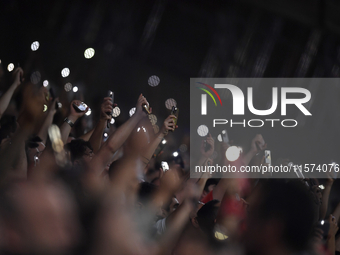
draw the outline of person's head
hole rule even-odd
[[[278,249],[287,253],[292,253],[301,251],[307,248],[315,219],[315,215],[312,198],[310,193],[304,184],[299,181],[293,181],[285,182],[282,180],[268,180],[260,185],[254,192],[252,196],[249,200],[250,205],[249,210],[249,215],[247,223],[247,229],[245,234],[246,248],[250,254],[273,254],[273,250]]]
[[[81,166],[87,163],[91,160],[94,155],[92,147],[90,143],[91,142],[85,141],[82,139],[75,139],[66,145],[65,144],[65,149],[70,153],[70,157],[73,164],[74,165],[79,165]]]
[[[147,182],[143,182],[141,183],[140,183],[138,192],[137,197],[137,203],[139,208],[142,208],[148,204],[152,199],[156,191],[157,187],[153,184]]]
[[[77,219],[73,200],[69,193],[63,186],[58,183],[51,183],[47,184],[39,183],[22,183],[19,185],[11,188],[3,192],[0,197],[0,214],[2,235],[2,248],[8,252],[15,254],[62,254],[71,249],[76,245],[79,235],[79,223]]]
[[[220,205],[220,201],[214,199],[205,204],[198,210],[196,218],[192,219],[192,222],[194,226],[201,229],[204,233],[210,237],[212,237],[216,219]]]

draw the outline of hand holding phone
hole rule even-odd
[[[112,105],[114,101],[114,92],[113,92],[109,90],[107,94],[108,95],[106,96],[111,98]],[[107,115],[112,117],[112,111],[110,112],[106,112]],[[107,123],[107,128],[110,128],[110,120],[108,120]]]
[[[75,103],[72,104],[73,107],[77,113],[81,113],[86,111],[87,107],[87,105],[83,102],[82,102],[78,105]]]
[[[171,115],[177,116],[175,117],[177,118],[173,118],[174,125],[174,129],[176,128],[178,120],[179,109],[175,106],[173,106],[171,111]],[[175,130],[169,130],[173,132]]]

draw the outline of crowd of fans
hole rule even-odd
[[[326,181],[325,189],[321,192],[317,179],[277,179],[217,178],[208,172],[195,179],[191,178],[180,155],[176,157],[160,153],[164,136],[178,128],[175,115],[168,115],[159,131],[154,132],[145,107],[152,111],[146,98],[141,94],[137,100],[135,113],[105,139],[103,135],[111,116],[114,105],[110,97],[103,98],[99,119],[94,128],[80,137],[71,136],[74,124],[89,110],[79,110],[82,101],[74,100],[69,104],[68,114],[61,124],[56,122],[54,117],[58,109],[58,98],[54,98],[48,89],[23,81],[23,69],[17,68],[13,73],[13,83],[0,98],[0,166],[0,254],[173,254],[177,255],[202,254],[334,254],[340,250],[340,240],[337,236],[340,205],[328,216],[328,200],[334,180],[330,177]],[[263,163],[263,152],[266,146],[263,136],[258,133],[250,143],[250,150],[242,156],[242,164],[247,165]],[[206,166],[213,164],[212,156],[217,147],[209,134],[202,141],[197,165]],[[16,116],[5,114],[15,92],[17,93]],[[225,151],[229,145],[224,143],[219,149]],[[223,164],[230,164],[225,158]]]

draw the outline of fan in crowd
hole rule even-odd
[[[69,102],[67,113],[59,109],[59,101],[48,89],[24,81],[24,72],[20,67],[13,71],[13,82],[0,99],[0,166],[0,254],[146,254],[172,254],[176,255],[205,254],[231,254],[235,255],[252,254],[337,254],[340,250],[340,239],[337,235],[340,212],[340,204],[333,208],[328,202],[334,180],[330,177],[325,180],[325,189],[321,192],[318,179],[294,179],[250,178],[243,176],[224,178],[208,171],[197,178],[190,178],[188,171],[190,167],[180,154],[175,156],[163,153],[164,139],[171,131],[171,136],[176,136],[177,116],[172,114],[166,117],[159,130],[154,129],[148,117],[152,110],[146,98],[141,94],[136,100],[136,111],[127,121],[116,127],[111,127],[108,137],[103,136],[112,117],[111,113],[115,105],[110,97],[104,97],[100,106],[91,106],[99,111],[98,120],[94,128],[78,137],[74,136],[77,125],[89,109],[79,99]],[[211,134],[202,139],[196,165],[204,167],[217,163],[213,156],[215,150],[224,156],[229,144],[217,146]],[[240,156],[239,164],[246,166],[263,164],[264,154],[267,144],[261,134],[257,134],[249,144],[250,150]],[[223,157],[218,164],[227,165],[233,164]]]

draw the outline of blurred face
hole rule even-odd
[[[89,163],[92,159],[94,155],[93,150],[89,149],[91,148],[86,147],[86,149],[82,158],[83,159],[85,163]]]
[[[261,210],[264,205],[262,204],[263,190],[260,188],[255,190],[253,194],[249,200],[249,211],[247,220],[247,224],[245,234],[245,246],[248,254],[273,254],[271,250],[276,249],[280,246],[282,249],[283,241],[283,236],[284,226],[282,221],[278,218],[274,217],[272,218],[264,217]]]
[[[17,204],[20,211],[16,220],[16,230],[21,241],[12,244],[16,248],[20,248],[24,251],[39,254],[61,254],[75,245],[78,238],[79,230],[79,224],[77,219],[73,202],[67,192],[60,187],[43,185],[37,188],[33,187],[25,187],[20,191],[16,195]]]

